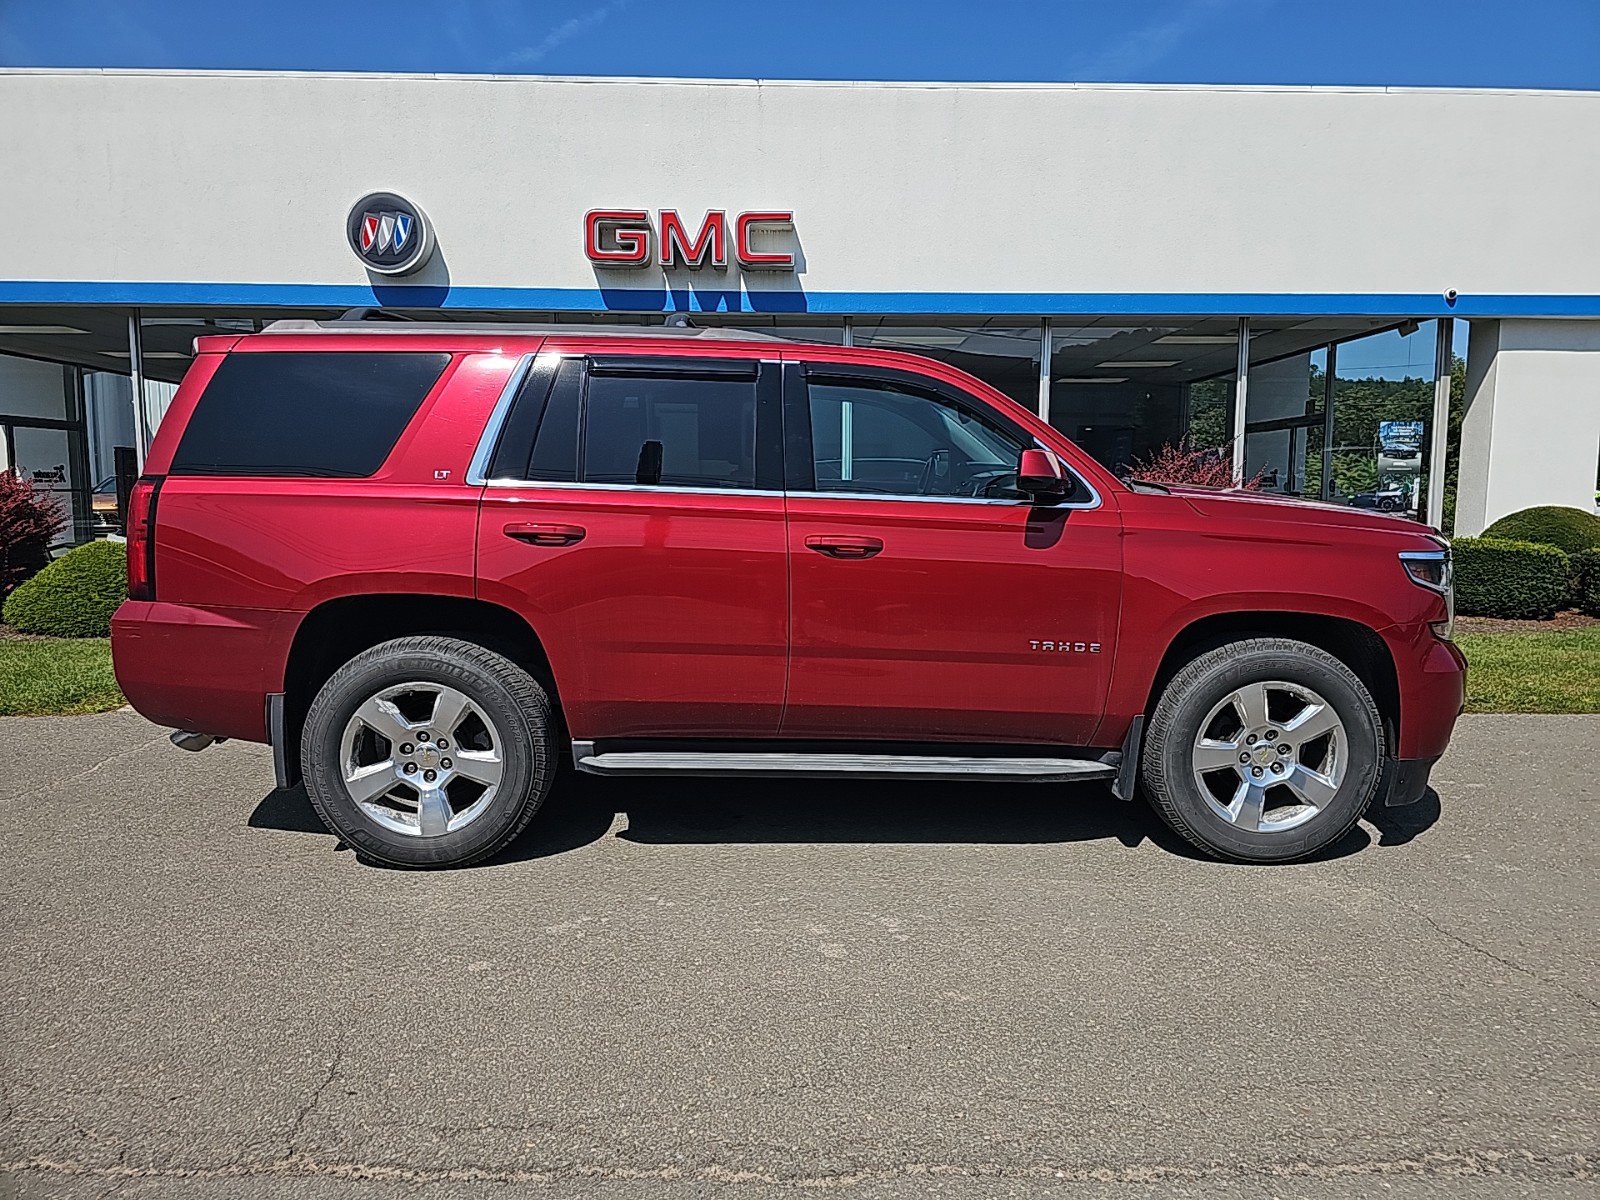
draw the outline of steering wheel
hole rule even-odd
[[[989,474],[985,477],[974,476],[972,494],[977,497],[988,498],[999,498],[1005,493],[1013,493],[1017,491],[1016,485],[1018,476],[1016,470],[1001,470]]]

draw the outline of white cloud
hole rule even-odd
[[[1177,7],[1167,7],[1164,15],[1132,29],[1126,35],[1095,52],[1080,57],[1074,64],[1072,77],[1122,81],[1162,61],[1192,33],[1250,0],[1181,0]]]
[[[588,13],[570,18],[553,28],[538,42],[515,51],[503,57],[498,66],[531,66],[545,58],[551,51],[587,30],[602,23],[625,7],[630,0],[609,0]]]

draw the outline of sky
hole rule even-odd
[[[0,66],[38,66],[389,71],[705,77],[1532,87],[1600,89],[1600,0],[786,0],[366,0],[356,3],[321,0],[0,0]]]

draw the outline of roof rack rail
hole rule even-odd
[[[341,316],[333,321],[290,318],[273,321],[260,330],[264,334],[311,334],[334,333],[444,335],[479,335],[561,337],[596,337],[790,343],[794,340],[756,329],[683,325],[630,325],[610,323],[536,323],[441,321],[389,317],[363,318]]]
[[[369,306],[350,308],[339,315],[335,320],[342,322],[384,321],[409,322],[416,319],[407,315],[382,308]]]

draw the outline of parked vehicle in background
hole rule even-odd
[[[122,533],[122,523],[118,505],[117,482],[114,476],[98,482],[91,494],[91,533],[98,537]]]
[[[1370,491],[1356,493],[1351,496],[1349,502],[1352,507],[1374,509],[1385,512],[1400,512],[1408,505],[1409,494],[1406,489],[1398,487],[1386,487]]]
[[[352,321],[282,322],[255,336],[202,338],[129,502],[129,597],[113,621],[116,674],[133,706],[195,749],[220,736],[271,742],[281,785],[301,780],[326,824],[368,860],[416,867],[470,862],[495,853],[530,822],[562,761],[601,774],[1106,782],[1124,800],[1141,788],[1172,828],[1208,853],[1258,863],[1298,858],[1340,839],[1371,804],[1417,800],[1463,706],[1463,659],[1452,643],[1449,548],[1424,527],[1332,506],[1197,488],[1120,482],[1036,416],[965,373],[916,356],[689,329],[502,328]]]

